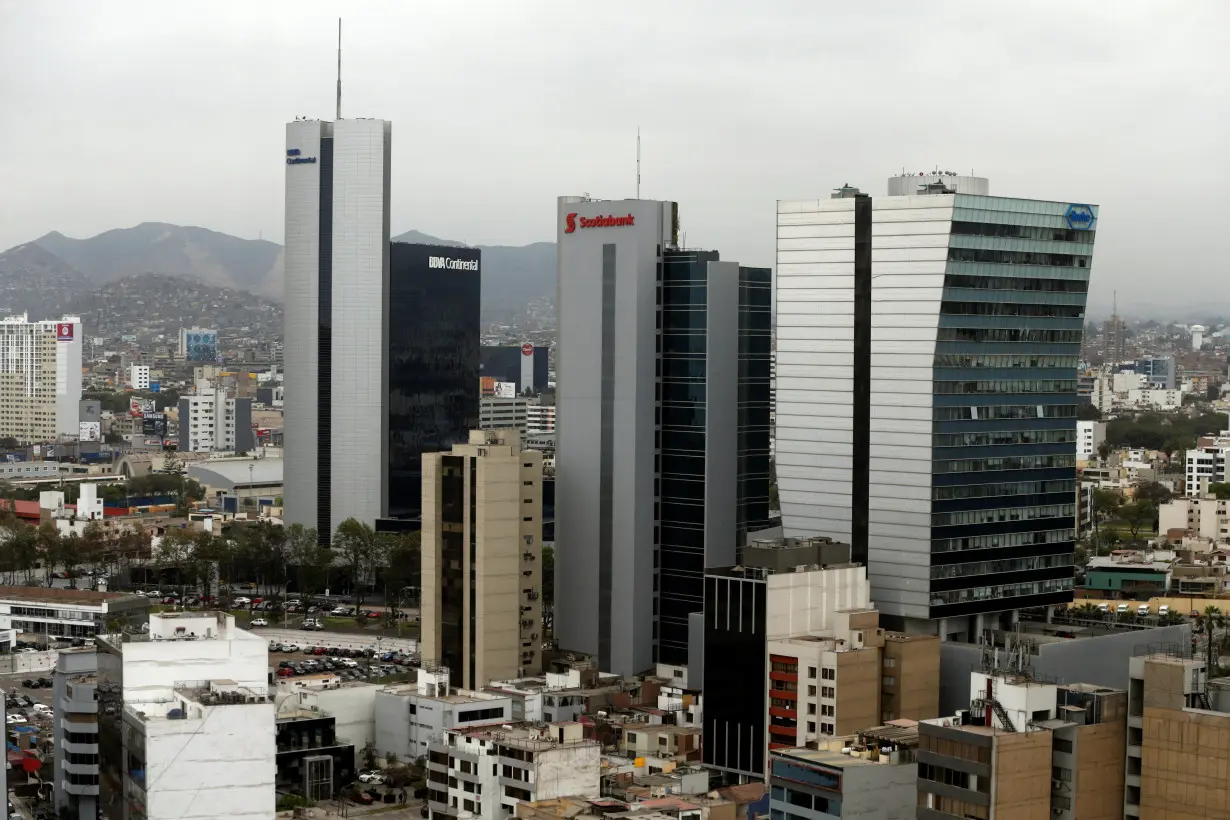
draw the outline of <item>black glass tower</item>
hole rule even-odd
[[[393,242],[391,246],[388,367],[389,371],[388,422],[389,435],[388,494],[389,518],[406,523],[416,522],[421,516],[421,457],[424,452],[443,451],[468,440],[469,430],[478,428],[481,254],[478,249]],[[381,529],[397,529],[397,524],[384,520]]]

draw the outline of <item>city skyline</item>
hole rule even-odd
[[[1106,277],[1091,295],[1093,314],[1110,304],[1112,279],[1125,312],[1182,298],[1181,288],[1150,299],[1147,285],[1160,271],[1197,289],[1217,281],[1211,239],[1216,212],[1208,180],[1218,178],[1225,162],[1215,148],[1225,126],[1208,118],[1226,89],[1224,76],[1206,63],[1217,50],[1199,43],[1224,27],[1226,8],[1210,4],[1186,6],[1184,12],[1098,3],[1062,8],[1065,25],[1057,31],[1046,13],[1022,16],[977,4],[900,5],[892,15],[793,7],[744,16],[731,4],[714,4],[691,40],[663,39],[673,25],[694,24],[698,6],[683,3],[654,11],[662,26],[642,26],[635,3],[597,21],[537,3],[512,14],[497,6],[481,6],[489,27],[477,28],[444,5],[418,9],[413,28],[434,32],[407,50],[393,46],[403,18],[392,6],[354,10],[345,27],[343,117],[375,115],[407,123],[429,119],[432,127],[396,130],[393,147],[400,157],[431,156],[432,162],[394,164],[393,223],[464,241],[517,245],[549,238],[552,199],[562,190],[616,199],[635,192],[635,133],[643,128],[642,194],[695,202],[683,227],[692,246],[721,247],[748,265],[772,264],[772,203],[849,182],[875,195],[889,172],[948,169],[984,174],[1021,197],[1086,195],[1116,217],[1099,250]],[[0,228],[0,246],[9,247],[56,229],[77,237],[148,220],[201,225],[232,234],[281,240],[276,124],[297,114],[333,117],[335,12],[308,2],[292,17],[245,8],[245,27],[235,27],[224,3],[208,18],[162,10],[144,26],[135,5],[114,5],[103,18],[85,4],[68,16],[29,7],[9,9],[0,39],[9,60],[23,60],[34,42],[50,68],[16,84],[9,70],[0,84],[19,109],[53,94],[60,110],[90,121],[91,148],[108,156],[104,163],[62,163],[77,129],[55,130],[60,115],[5,137],[8,156],[23,156],[11,186],[26,193],[24,207]],[[156,23],[176,47],[171,71],[150,70],[160,47],[127,48]],[[394,93],[388,77],[428,76],[425,69],[451,65],[467,70],[433,72],[409,94]],[[161,99],[164,115],[134,131],[136,100]],[[96,82],[143,91],[98,110]],[[623,66],[618,84],[589,69],[571,70],[574,49],[595,65]],[[504,46],[503,41],[530,43],[543,26],[565,46],[560,51]],[[980,114],[952,128],[954,100],[978,99]],[[637,95],[638,87],[670,78],[686,96]],[[930,37],[961,43],[962,60],[937,59]],[[1180,231],[1198,239],[1165,252],[1149,237]],[[1151,183],[1184,200],[1181,210],[1141,193]],[[905,75],[884,70],[898,54],[914,55]],[[684,118],[670,114],[683,100],[702,115]],[[457,86],[476,72],[485,78],[483,90]],[[1175,141],[1174,123],[1203,123]],[[183,127],[201,119],[224,123],[217,130]],[[107,37],[74,38],[77,27],[103,31]],[[500,140],[490,140],[482,121],[498,123]],[[717,61],[723,71],[690,70]],[[798,105],[823,87],[817,104]],[[896,127],[909,121],[908,140]]]

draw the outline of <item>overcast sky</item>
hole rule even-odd
[[[724,258],[766,266],[774,260],[774,200],[822,196],[845,181],[880,195],[891,172],[939,167],[990,176],[993,194],[1101,204],[1091,313],[1118,287],[1121,305],[1225,300],[1229,278],[1224,245],[1230,177],[1230,2],[1189,0],[1041,2],[883,2],[704,0],[293,2],[212,0],[202,3],[0,0],[0,249],[57,230],[76,238],[145,221],[163,221],[282,241],[284,123],[297,115],[333,118],[336,16],[344,19],[343,116],[387,118],[393,122],[393,226],[478,244],[518,244],[554,239],[554,197],[572,192],[612,199],[634,195],[636,127],[644,138],[642,197],[678,199],[689,245],[720,249]]]

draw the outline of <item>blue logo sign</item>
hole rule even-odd
[[[287,149],[286,154],[288,156],[299,156],[301,153],[300,149]]]
[[[1074,230],[1092,230],[1096,221],[1096,217],[1091,206],[1084,204],[1070,204],[1065,214],[1065,219],[1070,228]]]
[[[305,157],[301,155],[301,149],[286,149],[287,158],[286,162],[288,165],[305,164],[314,164],[318,161],[316,157]]]

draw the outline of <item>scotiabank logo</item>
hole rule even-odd
[[[74,329],[72,324],[68,323],[60,323],[56,325],[57,341],[72,341],[74,337]]]
[[[621,227],[634,225],[634,217],[631,213],[624,216],[604,215],[593,217],[579,217],[579,227],[578,225],[578,214],[570,213],[565,216],[565,234],[573,233],[578,227],[583,228]]]

